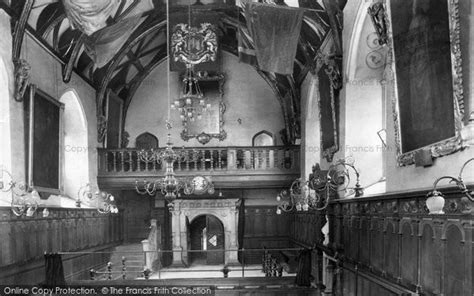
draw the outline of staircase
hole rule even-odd
[[[144,269],[145,264],[145,260],[142,245],[141,243],[135,243],[133,244],[128,244],[117,246],[111,255],[111,257],[109,262],[112,263],[112,280],[122,279],[122,270],[123,266],[122,261],[122,257],[125,257],[126,277],[128,279],[134,279],[138,277],[143,277],[142,273]],[[108,278],[108,274],[104,273],[97,276],[97,279],[102,279],[106,280]],[[100,273],[107,272],[107,266],[99,270]]]

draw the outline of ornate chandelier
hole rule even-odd
[[[214,194],[215,190],[212,182],[209,178],[198,176],[188,179],[177,178],[173,167],[175,162],[191,161],[195,161],[196,153],[184,150],[184,146],[181,150],[174,150],[171,141],[171,135],[170,131],[172,127],[169,121],[167,121],[166,126],[169,131],[167,137],[166,149],[157,151],[152,149],[148,151],[143,150],[138,153],[139,159],[147,163],[154,162],[165,165],[165,175],[163,178],[150,182],[145,180],[140,183],[137,179],[135,182],[135,188],[138,194],[146,195],[144,194],[155,195],[157,191],[161,191],[167,201],[172,201],[180,196],[181,190],[185,195],[196,194],[202,194],[206,192],[210,194]]]
[[[363,189],[359,182],[359,172],[355,167],[353,158],[348,158],[339,160],[330,166],[328,171],[324,174],[317,163],[313,168],[308,181],[304,181],[300,177],[293,182],[288,190],[283,190],[278,194],[277,199],[280,203],[277,208],[277,214],[284,212],[289,212],[295,209],[298,211],[323,210],[328,206],[332,192],[341,191],[346,191],[350,183],[350,169],[356,174],[356,183],[351,192],[355,194],[355,198],[363,195]]]
[[[179,98],[174,101],[171,105],[171,109],[176,109],[179,111],[181,120],[184,122],[194,121],[202,118],[202,114],[208,111],[211,106],[208,99],[204,97],[204,96],[199,86],[198,79],[195,74],[194,69],[194,65],[187,63],[186,68],[185,74],[183,78],[183,87],[182,92]]]

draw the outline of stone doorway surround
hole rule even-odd
[[[222,223],[224,227],[225,247],[226,250],[234,250],[229,252],[225,252],[224,259],[225,264],[231,265],[235,264],[239,264],[238,259],[238,220],[240,199],[178,199],[169,205],[172,216],[172,230],[173,252],[173,266],[188,266],[188,238],[186,217],[190,223],[195,218],[202,215],[212,215],[218,218]]]

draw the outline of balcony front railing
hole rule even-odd
[[[185,153],[189,156],[186,161],[175,162],[174,166],[175,172],[198,171],[266,171],[295,172],[299,172],[300,152],[300,146],[267,146],[265,147],[218,147],[196,148],[184,148]],[[140,149],[128,148],[126,149],[98,149],[99,167],[99,175],[134,174],[142,174],[159,173],[164,170],[164,166],[157,161],[145,161],[139,158]]]

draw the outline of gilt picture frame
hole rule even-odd
[[[184,141],[188,141],[193,138],[197,139],[199,143],[205,145],[213,139],[217,139],[220,141],[226,140],[227,134],[224,128],[224,114],[226,110],[226,106],[224,100],[224,89],[225,77],[223,73],[218,73],[214,75],[198,75],[198,81],[205,97],[209,99],[211,106],[209,114],[203,114],[201,119],[191,122],[184,120],[183,123],[183,129],[181,133],[181,137]],[[204,86],[208,83],[208,87]]]
[[[454,153],[463,149],[464,145],[461,136],[464,100],[463,95],[462,67],[460,39],[459,0],[385,0],[384,4],[387,15],[389,58],[387,65],[393,79],[392,91],[391,95],[395,134],[395,146],[398,166],[407,166],[415,163],[415,155],[420,152],[428,150],[432,158],[440,157]]]

